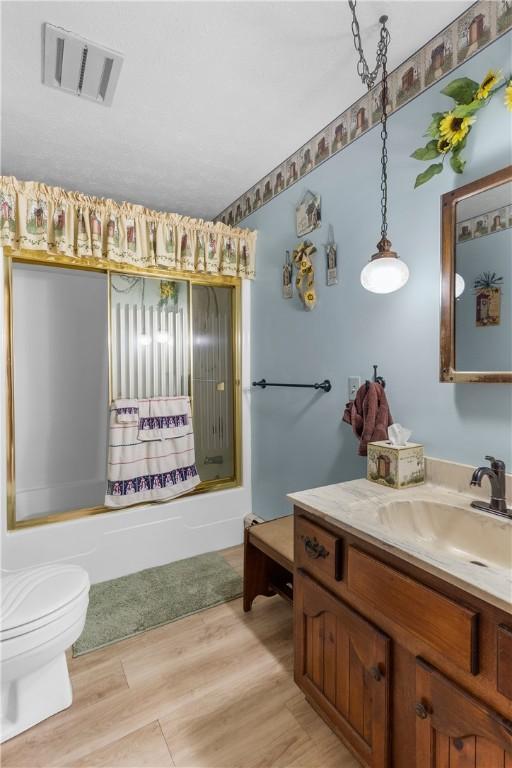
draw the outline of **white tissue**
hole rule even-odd
[[[406,445],[412,433],[412,431],[404,427],[398,423],[394,423],[388,427],[388,437],[391,444],[397,446],[402,446]]]

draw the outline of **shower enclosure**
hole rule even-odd
[[[239,282],[238,278],[172,277],[167,273],[146,274],[100,269],[69,269],[64,266],[35,263],[33,259],[12,258],[6,292],[9,323],[8,376],[8,430],[9,528],[16,528],[107,511],[103,505],[106,480],[107,429],[109,404],[113,399],[189,395],[192,402],[197,468],[202,484],[193,492],[202,492],[240,484],[240,381]]]

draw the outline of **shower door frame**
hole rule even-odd
[[[104,513],[119,512],[144,506],[169,503],[185,497],[242,486],[242,399],[241,395],[242,361],[242,325],[241,278],[157,268],[141,268],[134,266],[100,259],[51,256],[45,251],[14,250],[4,246],[4,307],[6,386],[6,440],[7,530],[12,531],[35,526],[66,521]],[[194,402],[193,351],[193,333],[192,314],[193,308],[192,285],[228,287],[232,289],[232,321],[231,334],[233,385],[232,389],[233,445],[233,474],[225,478],[203,481],[187,494],[165,501],[146,502],[113,509],[102,505],[86,508],[72,509],[22,521],[16,520],[15,430],[14,413],[14,366],[12,269],[14,263],[34,264],[40,266],[99,272],[106,275],[107,296],[108,396],[109,406],[112,401],[111,318],[111,274],[136,275],[142,277],[186,282],[188,286],[189,365],[188,382],[192,411]]]

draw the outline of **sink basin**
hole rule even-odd
[[[476,512],[471,509],[425,499],[405,499],[388,503],[377,508],[376,512],[378,523],[389,530],[393,536],[422,548],[428,547],[430,551],[440,551],[477,566],[511,570],[512,566],[512,521],[490,515]]]

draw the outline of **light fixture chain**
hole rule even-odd
[[[382,61],[382,71],[383,69],[381,97],[382,101],[381,126],[382,151],[381,156],[381,212],[382,216],[381,229],[381,233],[382,239],[387,239],[387,221],[388,183],[387,168],[388,160],[387,141],[388,137],[387,124],[388,92],[387,59],[387,48],[390,38],[389,32],[386,27],[384,22],[381,28],[381,41],[385,40],[385,46]]]
[[[387,173],[388,154],[387,147],[388,132],[387,127],[388,91],[387,56],[391,36],[386,26],[387,16],[380,17],[381,26],[379,40],[377,45],[376,66],[371,72],[362,47],[359,24],[356,14],[356,8],[357,0],[347,0],[353,16],[351,26],[353,37],[354,46],[359,55],[357,66],[357,72],[369,91],[374,85],[380,70],[382,69],[381,104],[381,138],[382,142],[381,161],[381,233],[382,241],[387,240],[387,184],[388,180]]]
[[[371,72],[368,63],[364,54],[360,33],[359,23],[356,14],[356,8],[357,0],[347,0],[352,13],[352,19],[351,26],[353,37],[354,46],[359,55],[359,59],[357,65],[357,71],[363,83],[369,91],[374,85],[387,53],[387,46],[389,42],[389,31],[385,29],[386,35],[383,35],[383,29],[381,29],[381,35],[377,47],[376,66]]]

